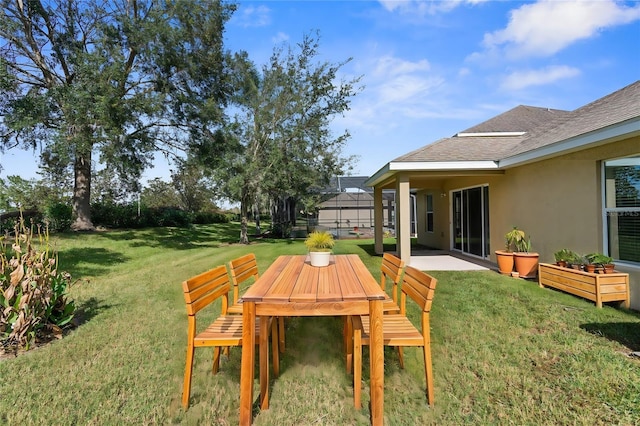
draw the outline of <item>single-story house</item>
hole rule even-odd
[[[453,136],[439,140],[392,160],[370,177],[366,184],[374,188],[375,250],[379,253],[383,252],[382,216],[382,191],[392,189],[396,191],[396,251],[405,262],[410,263],[410,196],[416,196],[418,244],[495,262],[495,250],[504,249],[504,235],[516,225],[531,238],[532,251],[540,253],[540,262],[554,263],[553,253],[565,247],[582,254],[600,252],[614,257],[617,271],[630,273],[631,308],[640,310],[640,80],[628,86],[573,111],[567,111],[521,105]]]

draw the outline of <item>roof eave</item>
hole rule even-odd
[[[502,169],[513,167],[565,154],[632,137],[640,135],[640,116],[630,120],[570,138],[561,141],[519,154],[499,160],[498,167]]]
[[[484,170],[499,170],[497,162],[490,160],[483,161],[443,161],[439,162],[431,161],[411,161],[407,162],[399,161],[391,161],[379,170],[364,183],[368,186],[374,187],[386,181],[391,177],[399,172],[418,172],[435,171]]]

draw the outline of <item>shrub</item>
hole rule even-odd
[[[224,223],[228,223],[229,219],[227,215],[223,213],[206,211],[202,211],[195,214],[193,221],[196,224],[203,224]]]
[[[68,273],[58,271],[58,261],[56,253],[50,248],[48,229],[39,227],[34,233],[34,226],[25,227],[24,217],[17,221],[14,230],[13,243],[8,247],[10,238],[7,233],[1,240],[0,264],[0,344],[4,347],[23,347],[27,350],[45,329],[53,330],[55,334],[61,333],[61,328],[68,324],[73,317],[75,310],[74,302],[67,299],[66,293],[72,279]]]
[[[45,215],[45,220],[48,224],[48,229],[54,231],[64,231],[69,229],[72,222],[72,209],[70,205],[66,203],[56,203],[46,207],[44,217]]]

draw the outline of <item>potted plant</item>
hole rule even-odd
[[[601,253],[593,253],[586,256],[590,263],[594,265],[594,267],[601,267],[604,273],[612,273],[614,269],[613,258],[610,257]]]
[[[305,240],[305,244],[309,251],[311,265],[320,267],[329,265],[331,250],[335,243],[333,235],[325,231],[314,231],[309,234]]]
[[[531,240],[529,236],[525,237],[524,231],[516,243],[516,251],[514,254],[514,266],[520,277],[525,278],[531,278],[536,276],[539,256],[539,254],[531,251]]]
[[[514,263],[514,255],[513,251],[516,247],[516,243],[524,237],[524,232],[514,227],[512,230],[505,234],[505,249],[495,251],[499,272],[504,275],[510,275],[513,269]]]
[[[568,261],[568,265],[573,269],[579,270],[583,269],[583,265],[585,264],[585,257],[577,253],[572,253]]]
[[[584,256],[585,261],[583,267],[585,272],[594,273],[596,272],[596,264],[593,260],[595,256],[595,253],[591,253]]]
[[[566,267],[569,261],[572,257],[573,256],[573,252],[568,249],[564,248],[554,253],[554,257],[557,265],[562,267]]]

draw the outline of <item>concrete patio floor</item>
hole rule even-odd
[[[464,271],[487,270],[497,270],[497,266],[490,262],[479,259],[471,258],[441,250],[412,250],[409,265],[424,271]]]

